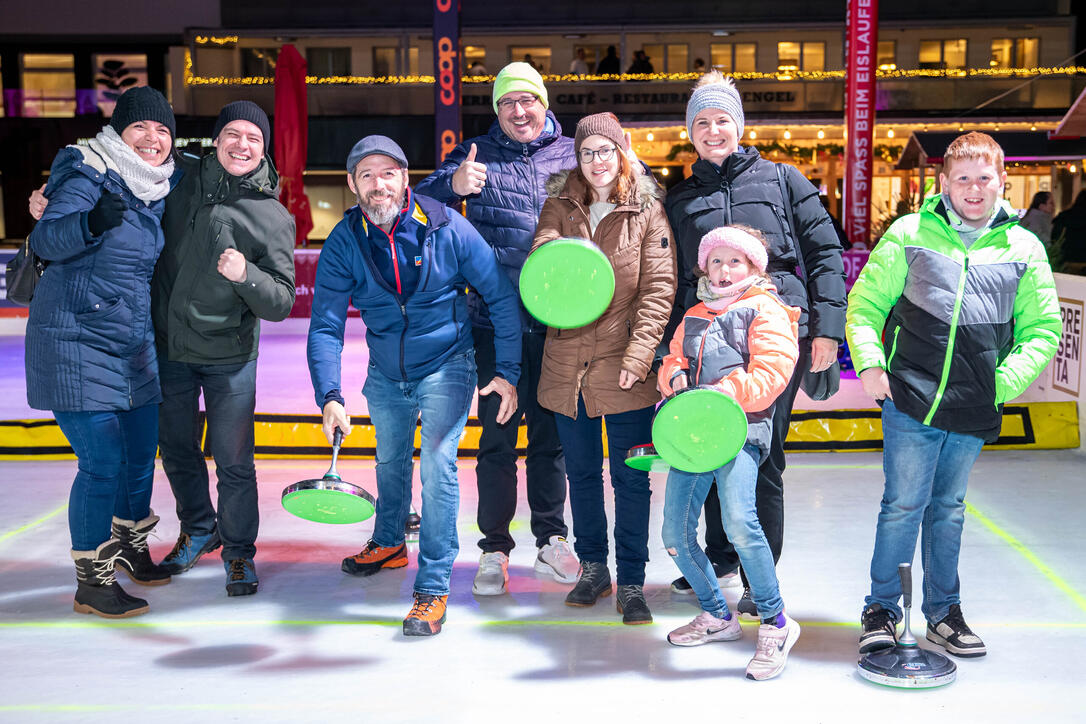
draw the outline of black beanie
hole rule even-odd
[[[265,147],[265,154],[270,153],[268,147],[271,135],[269,120],[265,112],[255,103],[245,100],[230,103],[223,107],[216,122],[213,132],[213,139],[217,139],[224,127],[233,121],[240,120],[251,122],[261,130]]]
[[[173,140],[177,137],[173,110],[165,98],[159,91],[147,86],[140,86],[129,89],[121,95],[117,102],[109,124],[119,135],[132,123],[148,120],[157,122],[167,127]]]

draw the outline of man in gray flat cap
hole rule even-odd
[[[347,157],[348,184],[358,201],[333,230],[322,248],[316,275],[307,353],[317,405],[322,409],[324,433],[331,443],[336,428],[349,435],[351,426],[342,395],[341,356],[349,300],[362,312],[370,361],[363,390],[376,437],[377,510],[373,536],[360,553],[342,560],[343,571],[363,577],[408,565],[403,526],[410,507],[414,437],[417,421],[421,418],[422,519],[413,607],[402,625],[405,636],[427,636],[439,633],[445,617],[451,570],[459,549],[456,525],[458,509],[457,450],[477,380],[466,293],[468,285],[487,302],[494,328],[497,375],[479,392],[500,397],[499,423],[508,420],[517,408],[517,382],[520,374],[521,338],[518,298],[487,243],[463,216],[434,199],[413,193],[408,184],[407,159],[400,146],[385,136],[368,136],[356,144]]]

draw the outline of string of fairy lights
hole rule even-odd
[[[1024,78],[1046,76],[1071,76],[1086,75],[1086,66],[1065,66],[1061,67],[937,69],[911,69],[881,68],[875,71],[877,79],[922,78]],[[543,74],[544,82],[607,82],[650,81],[693,82],[701,77],[701,72],[680,72],[676,73],[614,74]],[[411,75],[359,76],[306,76],[307,85],[407,85],[434,84],[434,75]],[[185,86],[253,86],[274,84],[274,76],[201,76],[194,73],[191,51],[185,50]],[[737,80],[818,81],[845,80],[845,70],[817,71],[804,71],[788,69],[774,72],[736,72],[728,74]],[[197,36],[196,42],[202,44],[228,45],[237,42],[236,36],[221,37]],[[467,75],[460,77],[464,85],[492,84],[496,77],[492,75]]]

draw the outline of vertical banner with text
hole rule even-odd
[[[434,0],[434,58],[435,94],[435,141],[436,161],[435,168],[439,167],[446,155],[461,141],[460,29],[460,0]]]
[[[844,227],[849,241],[854,244],[869,244],[873,166],[873,135],[875,116],[878,0],[848,0],[846,119],[846,158]]]

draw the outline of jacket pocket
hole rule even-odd
[[[99,351],[114,354],[131,346],[134,333],[132,315],[128,306],[122,297],[117,297],[96,302],[90,308],[74,315],[79,329],[79,342]]]

